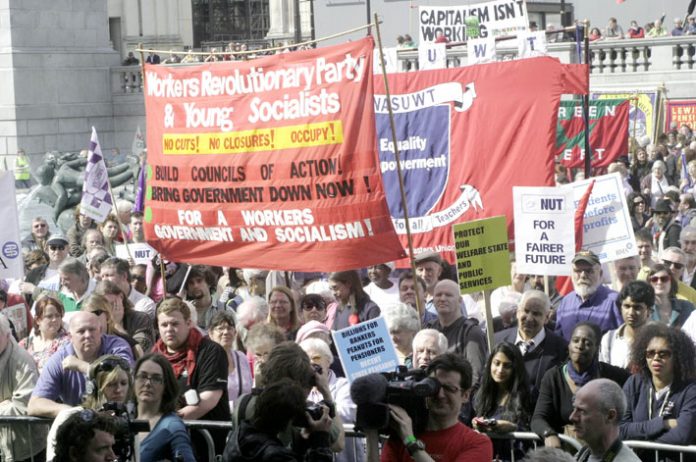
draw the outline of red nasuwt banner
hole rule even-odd
[[[593,168],[602,167],[607,167],[619,157],[628,155],[629,120],[630,100],[605,99],[589,101],[590,148],[593,154],[591,164]],[[561,165],[567,168],[580,168],[584,166],[585,152],[585,126],[583,116],[582,102],[578,100],[562,101],[559,108],[557,133],[556,138],[556,155]]]
[[[500,215],[507,215],[509,236],[514,234],[513,219],[512,186],[541,186],[554,184],[554,162],[557,113],[561,94],[586,94],[588,90],[587,68],[583,65],[564,65],[554,58],[542,57],[455,68],[388,75],[397,135],[397,147],[400,154],[415,254],[438,250],[449,262],[454,262],[453,224]],[[394,147],[390,130],[383,78],[375,75],[375,107],[380,165],[389,206],[395,227],[406,247],[406,232],[403,206],[399,196]]]
[[[368,38],[338,46],[276,55],[249,61],[208,63],[189,67],[145,66],[148,161],[148,175],[145,208],[145,231],[148,242],[170,260],[224,266],[301,271],[330,271],[350,269],[391,261],[405,256],[389,215],[377,161],[373,104],[372,39]]]
[[[696,99],[689,99],[687,100],[669,100],[665,102],[665,132],[669,131],[671,122],[676,122],[679,128],[684,123],[692,129],[696,129]]]

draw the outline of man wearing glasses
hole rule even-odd
[[[680,247],[671,247],[664,249],[660,256],[660,261],[668,268],[678,282],[677,297],[685,299],[696,305],[696,290],[683,282],[683,277],[686,267],[687,259],[687,255]]]
[[[436,460],[449,461],[484,461],[492,460],[492,443],[488,437],[474,431],[458,421],[459,412],[463,404],[468,403],[472,382],[472,369],[468,362],[455,353],[446,353],[434,359],[428,367],[428,374],[440,383],[441,387],[436,396],[429,398],[429,412],[424,431],[415,433],[412,420],[405,410],[398,406],[390,405],[390,425],[397,435],[391,437],[384,445],[381,456],[381,461],[419,461],[423,462]],[[368,447],[368,454],[374,452],[374,448]]]
[[[26,252],[37,249],[43,250],[47,250],[46,248],[47,240],[50,235],[48,224],[44,218],[40,217],[33,218],[31,232],[29,236],[22,240],[21,244],[24,252]]]
[[[37,288],[55,291],[60,290],[60,278],[58,268],[69,255],[68,242],[67,238],[59,234],[55,234],[50,236],[47,242],[47,251],[49,258],[49,264],[41,266],[30,271],[26,276],[24,282],[20,284],[20,291],[27,296],[27,302],[31,304],[33,299],[37,294]]]
[[[599,257],[591,251],[584,250],[577,253],[572,261],[571,278],[574,290],[562,299],[556,314],[556,320],[555,333],[569,342],[575,325],[580,322],[587,321],[597,324],[603,333],[619,327],[623,321],[620,311],[616,304],[618,293],[601,284],[602,272]]]
[[[658,254],[668,247],[679,247],[679,239],[681,231],[681,225],[672,218],[674,214],[669,200],[661,198],[653,209],[653,221],[657,229],[653,236],[655,247],[658,251]]]

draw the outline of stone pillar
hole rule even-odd
[[[287,39],[294,40],[294,0],[269,0],[269,6],[270,26],[266,38],[270,39],[281,40]]]

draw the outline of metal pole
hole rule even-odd
[[[589,121],[589,85],[590,63],[589,36],[589,27],[590,23],[589,20],[584,20],[584,46],[585,64],[587,65],[588,73],[588,94],[583,96],[582,100],[583,106],[583,117],[585,126],[584,133],[585,154],[584,163],[584,170],[586,179],[591,177],[591,169],[592,153],[590,144]]]

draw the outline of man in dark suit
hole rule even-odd
[[[498,332],[495,336],[495,343],[508,342],[518,346],[523,356],[533,398],[536,398],[544,373],[548,370],[562,362],[567,358],[568,353],[566,341],[551,330],[545,327],[550,309],[549,297],[542,291],[532,289],[525,292],[520,301],[516,314],[517,326]]]

